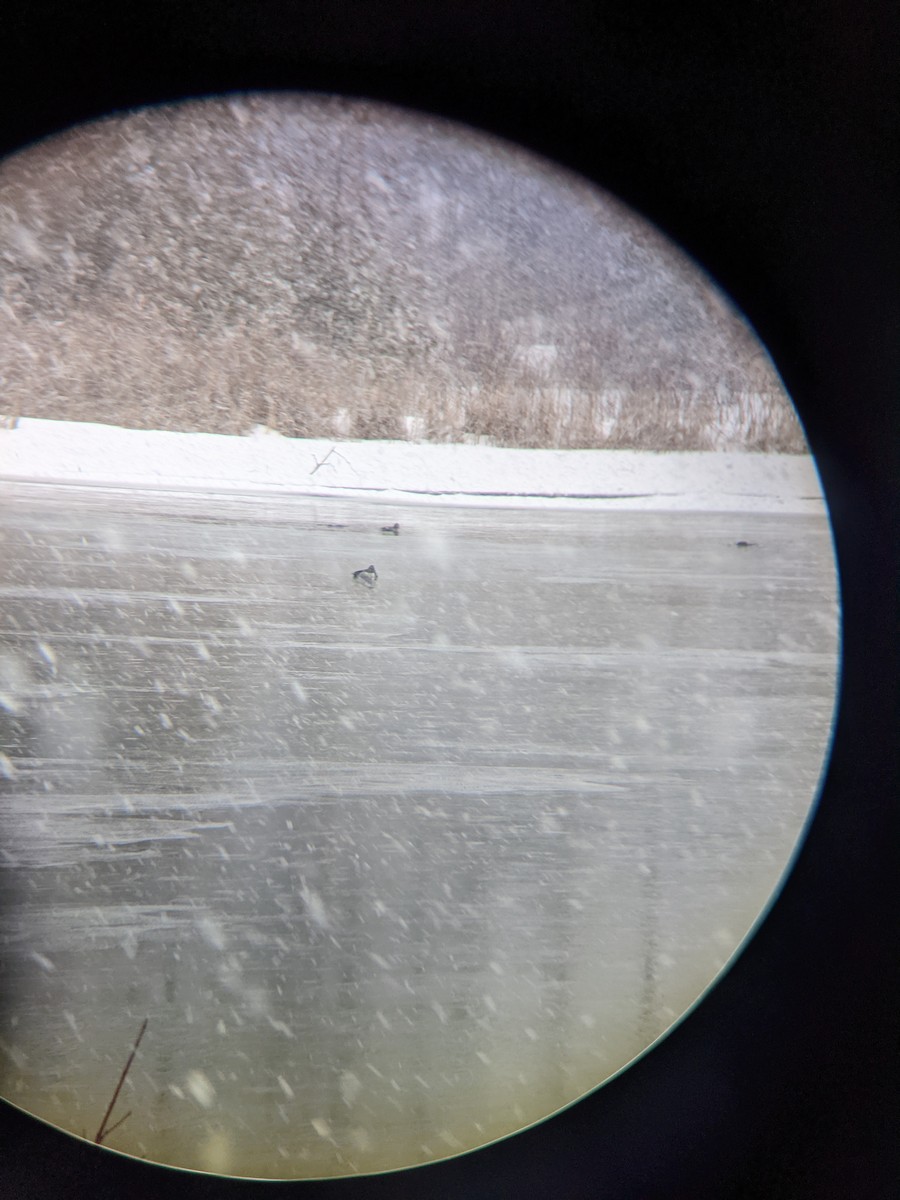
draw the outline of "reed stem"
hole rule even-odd
[[[127,1061],[122,1071],[116,1087],[95,1138],[95,1144],[101,1144],[104,1138],[115,1129],[119,1127],[130,1115],[130,1111],[113,1126],[108,1130],[106,1126],[132,1064],[148,1023],[148,1017],[143,1022]]]

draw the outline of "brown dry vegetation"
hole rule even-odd
[[[474,379],[421,381],[390,363],[365,370],[334,355],[298,356],[288,337],[263,341],[251,333],[210,334],[203,340],[184,341],[172,331],[129,322],[115,329],[81,313],[59,326],[34,322],[16,338],[7,327],[2,344],[2,411],[13,415],[122,425],[135,428],[244,434],[259,423],[291,437],[395,439],[441,442],[481,441],[498,446],[675,450],[741,449],[754,452],[805,453],[806,446],[796,414],[781,392],[679,393],[672,390],[592,391],[551,383],[516,384],[515,378],[490,390]]]
[[[370,105],[295,97],[250,97],[128,115],[76,130],[9,160],[0,169],[0,413],[150,428],[240,434],[261,423],[288,436],[479,441],[505,446],[806,452],[802,429],[768,360],[746,325],[690,263],[651,228],[608,197],[508,147],[497,149],[476,136]]]

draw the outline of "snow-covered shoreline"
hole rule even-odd
[[[688,452],[659,453],[621,450],[540,450],[380,441],[295,440],[265,431],[247,436],[131,430],[112,426],[22,418],[12,429],[0,429],[0,481],[74,485],[119,489],[333,495],[399,502],[649,510],[740,511],[821,514],[826,510],[813,460],[807,456]]]

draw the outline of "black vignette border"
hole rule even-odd
[[[653,220],[698,258],[746,312],[775,359],[804,422],[831,508],[842,587],[844,658],[839,717],[820,807],[786,888],[754,941],[699,1008],[643,1061],[582,1103],[522,1135],[453,1161],[383,1178],[261,1185],[189,1175],[99,1152],[4,1106],[0,1177],[9,1196],[254,1196],[274,1192],[305,1198],[609,1197],[645,1200],[712,1195],[728,1200],[895,1196],[897,1179],[898,1057],[896,930],[896,667],[898,382],[900,378],[900,253],[898,163],[900,17],[895,7],[873,0],[692,6],[662,13],[648,4],[482,0],[482,4],[344,0],[328,5],[273,0],[74,6],[55,0],[9,1],[0,17],[0,152],[7,153],[77,121],[135,105],[237,89],[298,87],[365,95],[458,118],[525,144],[596,180]]]

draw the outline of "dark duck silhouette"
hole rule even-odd
[[[386,534],[399,535],[399,523],[395,523],[389,526],[384,526],[381,528],[381,532]]]
[[[374,565],[371,565],[366,568],[354,571],[353,576],[354,580],[369,587],[373,587],[378,577]]]
[[[740,540],[735,543],[736,547],[741,548],[749,548],[757,545],[757,543],[751,542],[744,540]]]

